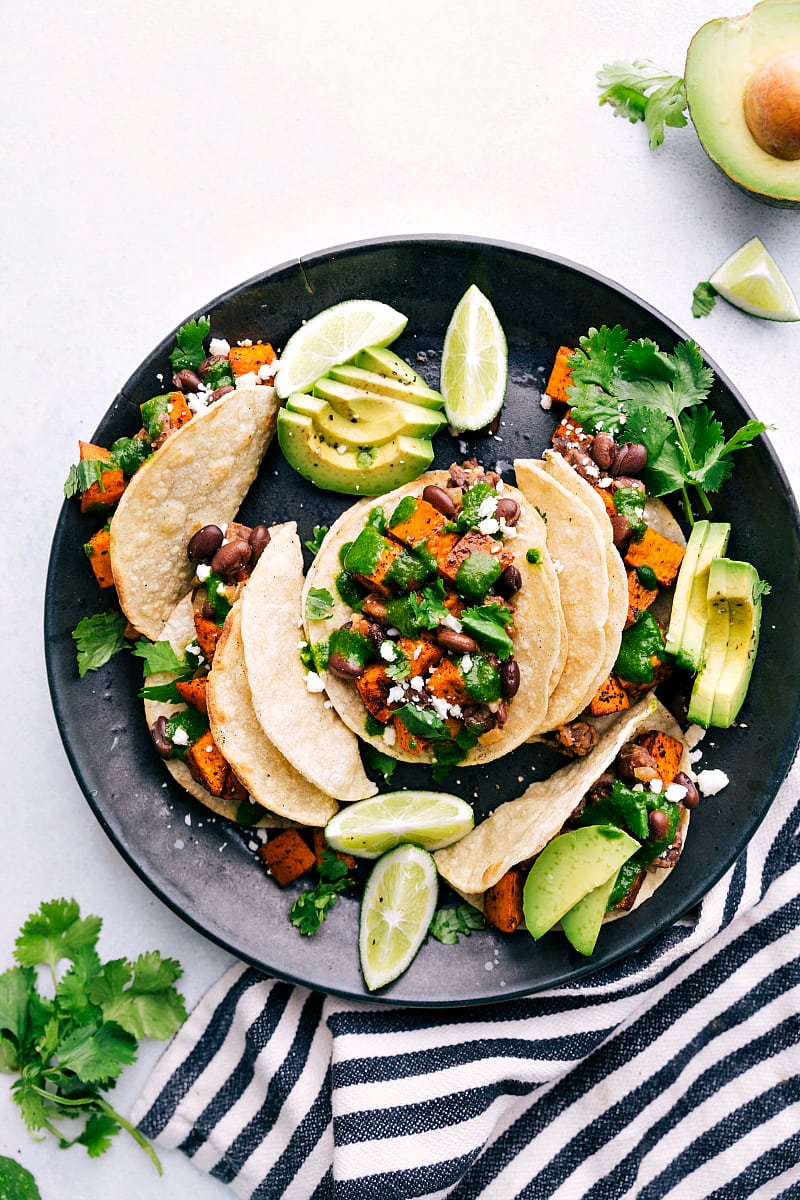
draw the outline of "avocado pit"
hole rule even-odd
[[[777,158],[788,161],[800,159],[800,50],[773,57],[761,66],[750,78],[744,92],[744,112],[747,126],[754,140],[767,153]]]

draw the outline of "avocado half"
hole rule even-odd
[[[800,0],[762,0],[748,15],[734,19],[722,18],[708,22],[694,35],[687,54],[685,80],[690,115],[701,144],[712,161],[737,185],[764,202],[784,207],[800,206]]]

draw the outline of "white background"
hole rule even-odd
[[[102,954],[111,958],[157,947],[185,964],[184,991],[191,1005],[231,961],[157,901],[109,844],[73,780],[50,711],[40,633],[46,564],[66,470],[128,375],[169,329],[223,290],[276,263],[347,241],[405,233],[448,233],[509,240],[563,255],[618,280],[688,330],[742,391],[757,416],[778,426],[771,439],[794,480],[800,468],[795,430],[800,326],[756,322],[721,303],[702,323],[690,317],[691,290],[743,241],[758,233],[800,292],[800,215],[760,205],[731,188],[705,157],[691,128],[668,131],[665,146],[651,154],[644,132],[597,106],[594,72],[613,58],[650,57],[681,75],[689,38],[705,20],[724,14],[724,0],[616,0],[459,0],[239,2],[5,0],[0,43],[2,174],[0,217],[4,452],[0,488],[4,552],[0,826],[0,971],[9,965],[18,925],[45,899],[66,894],[103,917]],[[143,1195],[198,1200],[228,1194],[176,1152],[163,1155],[165,1178],[159,1182],[147,1157],[122,1136],[100,1161],[30,1140],[2,1078],[0,1082],[0,1153],[17,1157],[34,1172],[45,1200],[139,1200]],[[160,1049],[151,1044],[124,1076],[113,1098],[127,1112]]]

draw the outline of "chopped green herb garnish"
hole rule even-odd
[[[664,141],[664,126],[679,128],[687,125],[687,98],[683,79],[668,72],[646,58],[632,61],[617,61],[605,65],[597,74],[597,82],[601,92],[599,104],[610,104],[616,116],[627,118],[631,123],[645,122],[648,132],[650,149],[654,150]]]
[[[695,318],[700,318],[709,314],[715,306],[716,300],[718,294],[715,288],[707,281],[702,281],[696,285],[693,291],[693,299],[691,308],[692,314]]]
[[[305,610],[305,617],[309,620],[326,620],[331,618],[333,614],[334,600],[330,592],[325,588],[310,588],[306,599]]]
[[[383,735],[382,734],[386,726],[376,718],[371,712],[367,711],[365,717],[365,721],[364,726],[366,735],[370,737]]]
[[[412,736],[433,740],[449,737],[445,723],[434,711],[419,708],[407,703],[393,712],[394,716],[399,719]]]
[[[76,643],[78,669],[81,679],[89,670],[96,671],[126,646],[124,635],[128,621],[118,609],[83,618],[72,632],[72,636]]]
[[[304,936],[311,936],[318,931],[330,910],[337,902],[340,893],[354,886],[355,881],[349,877],[347,864],[327,848],[322,851],[321,862],[318,867],[319,881],[316,887],[302,891],[290,909],[290,920]]]
[[[324,525],[314,525],[312,538],[305,541],[304,544],[314,556],[318,555],[325,537],[327,535],[329,527]]]
[[[481,930],[485,928],[484,914],[465,902],[456,907],[443,908],[437,910],[429,928],[430,935],[440,942],[449,945],[458,943],[460,934],[467,937],[475,930]]]
[[[398,760],[382,752],[372,745],[363,745],[362,752],[368,768],[382,774],[386,783],[390,783],[393,775],[398,764]],[[382,732],[384,727],[380,726],[379,732]]]
[[[143,675],[148,676],[156,673],[167,672],[181,679],[190,678],[194,670],[194,666],[189,664],[185,656],[178,656],[169,641],[163,640],[152,642],[145,638],[140,638],[133,644],[132,653],[143,660]]]
[[[541,550],[535,547],[531,547],[526,552],[526,561],[531,564],[538,565],[542,563],[542,557]]]
[[[409,657],[402,648],[395,643],[393,644],[395,655],[394,659],[386,664],[386,672],[389,677],[396,682],[402,681],[408,678],[411,673],[411,661]]]
[[[105,491],[103,479],[104,473],[110,470],[118,469],[116,464],[106,459],[85,459],[75,464],[71,465],[63,489],[65,498],[70,499],[89,489],[93,484],[97,483],[101,491]]]
[[[663,634],[657,622],[651,613],[645,611],[639,613],[635,623],[623,631],[620,649],[615,665],[615,671],[622,680],[633,683],[653,682],[655,675],[652,657],[662,659],[665,655],[665,642]]]
[[[125,478],[130,478],[146,460],[150,456],[152,449],[150,442],[144,437],[127,437],[118,439],[111,445],[111,462],[122,470]]]
[[[417,505],[417,499],[413,496],[405,496],[396,507],[389,520],[388,524],[390,528],[405,522],[411,518],[416,511]]]
[[[503,661],[513,654],[513,642],[505,627],[512,622],[513,616],[511,610],[500,604],[487,604],[482,606],[469,608],[462,613],[460,619],[465,630],[470,634],[485,648],[492,651]]]
[[[143,425],[149,439],[154,442],[162,432],[162,417],[168,413],[170,401],[167,393],[153,397],[141,405],[141,412]]]
[[[655,590],[659,587],[657,577],[653,568],[647,565],[643,565],[636,568],[637,577],[642,586],[649,590]]]
[[[197,320],[193,319],[180,327],[176,335],[176,347],[170,355],[170,361],[175,372],[185,369],[195,370],[208,356],[203,343],[210,333],[210,322],[208,317],[201,317]]]

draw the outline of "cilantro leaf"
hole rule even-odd
[[[411,661],[407,653],[397,644],[393,643],[395,658],[386,665],[386,675],[396,682],[400,682],[408,678],[411,673]]]
[[[485,929],[484,915],[466,902],[456,907],[437,909],[429,928],[430,935],[443,944],[456,944],[459,940],[459,934],[469,938],[471,931]]]
[[[124,635],[127,623],[123,614],[117,610],[111,610],[83,618],[72,632],[72,638],[76,642],[78,671],[81,678],[89,671],[97,670],[107,662],[126,645]]]
[[[172,985],[183,972],[175,960],[161,958],[159,954],[152,952],[140,956],[134,965],[121,959],[108,962],[91,983],[88,993],[93,1003],[99,1006],[106,1021],[114,1021],[137,1039],[148,1037],[163,1039],[170,1037],[187,1017],[181,997]]]
[[[650,150],[654,150],[664,142],[664,126],[686,127],[687,96],[683,79],[668,72],[648,59],[637,59],[631,62],[619,60],[605,65],[597,74],[597,82],[601,92],[599,104],[611,104],[615,115],[625,117],[632,123],[645,122],[649,137]]]
[[[417,707],[407,702],[392,714],[399,719],[412,736],[433,739],[446,738],[450,736],[446,730],[445,722],[433,711]]]
[[[758,600],[759,597],[768,595],[772,592],[771,584],[765,580],[759,579],[754,587],[753,596],[754,601]]]
[[[715,288],[707,281],[702,281],[697,284],[693,291],[693,298],[691,311],[694,317],[700,318],[709,314],[715,306],[716,300],[718,294]]]
[[[320,550],[325,537],[328,532],[328,527],[323,525],[314,525],[312,538],[303,543],[315,557]]]
[[[99,1025],[91,1024],[78,1026],[66,1035],[59,1043],[56,1049],[56,1056],[60,1069],[73,1072],[82,1083],[94,1083],[109,1080],[121,1074],[123,1067],[136,1060],[136,1039],[114,1022],[105,1022]]]
[[[181,678],[188,678],[193,673],[193,669],[187,662],[186,657],[177,655],[170,642],[166,640],[161,640],[153,642],[145,638],[139,638],[132,648],[133,655],[143,660],[143,673],[146,677],[152,674],[166,672]]]
[[[326,588],[315,588],[311,587],[307,595],[305,607],[305,617],[309,620],[326,620],[332,618],[334,602],[332,595]]]
[[[495,653],[502,660],[509,658],[513,651],[513,642],[505,627],[514,619],[510,609],[502,605],[487,604],[480,606],[467,608],[462,614],[460,619],[465,630],[475,638],[479,643]]]
[[[94,1158],[104,1153],[110,1148],[112,1139],[122,1127],[119,1121],[112,1116],[105,1113],[94,1113],[88,1118],[82,1133],[75,1139],[73,1144],[80,1144],[86,1146],[89,1157]]]
[[[31,915],[24,924],[15,944],[15,957],[21,965],[31,966],[45,964],[54,967],[62,959],[73,960],[83,947],[96,945],[102,923],[99,917],[91,916],[81,920],[77,901],[61,899],[43,903],[37,913]]]
[[[398,760],[382,752],[372,745],[363,745],[362,750],[368,768],[382,774],[386,783],[390,783],[398,764]]]
[[[118,469],[117,463],[109,459],[97,459],[84,459],[76,464],[71,465],[64,486],[64,495],[68,500],[89,489],[96,482],[101,491],[105,491],[103,476],[107,471]]]
[[[355,882],[349,875],[347,863],[333,852],[326,848],[322,850],[321,861],[318,867],[319,882],[314,888],[303,890],[295,901],[290,910],[290,920],[304,936],[311,936],[317,932],[330,910],[337,902],[340,893],[354,886]]]
[[[204,345],[204,341],[210,333],[210,322],[208,317],[202,317],[197,320],[191,320],[179,328],[176,337],[176,348],[170,353],[170,361],[175,372],[185,369],[196,369],[205,359],[207,355]]]

